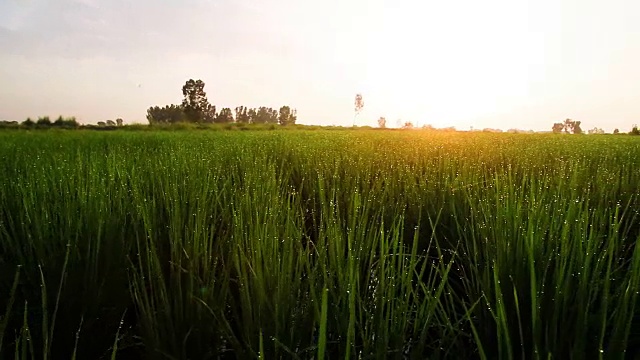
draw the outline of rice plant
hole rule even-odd
[[[299,359],[449,359],[628,358],[637,355],[640,344],[638,301],[640,286],[640,179],[640,141],[626,136],[570,136],[399,131],[162,131],[77,132],[0,131],[0,214],[0,358]]]

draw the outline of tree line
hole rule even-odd
[[[183,100],[180,105],[173,104],[162,107],[156,106],[150,107],[147,111],[147,120],[152,124],[199,123],[203,124],[210,123],[226,123],[259,124],[269,124],[292,125],[296,123],[297,117],[297,111],[287,106],[282,106],[277,110],[270,107],[262,106],[258,108],[250,108],[240,105],[233,110],[227,107],[218,110],[215,105],[210,104],[204,91],[205,83],[201,80],[189,79],[182,88]]]
[[[552,127],[552,132],[558,134],[562,133],[569,134],[583,134],[584,132],[581,127],[581,121],[576,121],[569,119],[567,119],[563,122],[554,123]],[[600,128],[595,127],[594,129],[588,130],[588,134],[604,134],[605,132]],[[627,134],[632,135],[640,135],[640,130],[637,125],[633,125],[632,130]],[[613,134],[621,134],[620,130],[616,128],[613,132]]]
[[[30,117],[21,123],[19,123],[16,121],[4,121],[2,125],[9,126],[20,126],[28,128],[46,128],[50,127],[65,128],[76,128],[80,126],[75,117],[66,117],[60,116],[55,120],[52,121],[49,116],[42,116],[35,120],[31,119]]]
[[[17,121],[0,121],[0,127],[5,128],[12,128],[43,129],[50,128],[73,129],[102,128],[107,128],[105,129],[120,127],[124,126],[124,121],[120,118],[113,120],[100,121],[95,125],[82,125],[77,121],[75,117],[67,117],[59,116],[57,119],[53,120],[48,116],[42,116],[33,121],[30,117],[20,123]]]

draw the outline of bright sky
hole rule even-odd
[[[188,78],[203,79],[210,102],[220,107],[290,105],[298,109],[299,123],[352,125],[355,93],[363,93],[365,107],[356,124],[373,126],[381,115],[394,127],[398,119],[440,127],[550,130],[552,123],[569,118],[582,121],[584,131],[597,126],[609,131],[617,127],[627,132],[640,118],[640,1],[634,0],[325,0],[321,1],[271,0],[0,0],[0,119],[24,120],[27,116],[75,116],[82,122],[89,123],[121,117],[127,122],[144,122],[147,107],[182,102],[181,87]]]

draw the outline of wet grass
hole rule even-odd
[[[638,295],[640,288],[640,250],[635,245],[640,236],[640,140],[625,136],[572,136],[396,131],[298,131],[278,132],[88,132],[0,132],[0,292],[0,357],[20,359],[102,358],[197,359],[423,358],[446,359],[632,358],[640,345]]]

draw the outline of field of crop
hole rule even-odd
[[[640,140],[630,136],[529,135],[408,131],[261,131],[93,132],[79,131],[6,131],[0,133],[0,353],[2,359],[401,359],[625,359],[640,353],[640,249],[634,245],[640,238]]]

